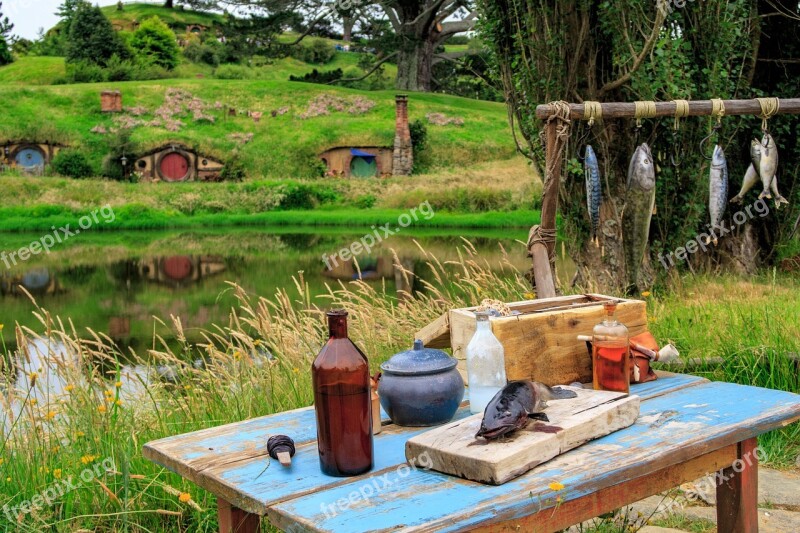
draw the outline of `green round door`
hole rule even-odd
[[[352,158],[350,168],[351,177],[364,178],[374,177],[377,173],[377,163],[375,158],[366,158],[358,156]]]

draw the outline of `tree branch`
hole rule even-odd
[[[636,56],[633,64],[629,70],[623,75],[615,80],[607,83],[603,85],[599,92],[600,96],[621,86],[628,82],[631,78],[633,73],[637,71],[646,57],[654,46],[666,17],[666,10],[657,9],[656,19],[652,30],[644,45],[638,56]]]
[[[442,31],[440,32],[440,36],[438,40],[441,40],[455,34],[472,30],[474,28],[476,20],[476,13],[472,12],[467,18],[459,21],[447,22],[442,24]]]
[[[371,68],[367,73],[360,77],[354,78],[341,78],[327,83],[327,85],[335,84],[341,82],[347,82],[360,81],[366,78],[372,74],[384,63],[399,53],[393,52],[387,56],[382,59]]]

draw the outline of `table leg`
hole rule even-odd
[[[722,470],[718,478],[717,493],[717,513],[718,531],[729,533],[758,533],[758,516],[757,512],[758,498],[758,460],[756,452],[757,444],[757,439],[753,438],[738,443],[737,460],[729,467]]]
[[[220,533],[258,533],[260,530],[260,516],[247,512],[234,506],[221,498],[217,498],[219,529]]]

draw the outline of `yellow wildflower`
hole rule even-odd
[[[0,456],[0,464],[1,466],[4,462],[4,458],[1,458]]]
[[[652,316],[647,319],[651,322],[656,322],[656,320],[657,320],[655,316]]]
[[[99,413],[106,413],[107,411],[106,407],[103,405],[99,405],[97,409]]]
[[[115,384],[116,389],[117,388],[121,388],[123,384],[122,383],[121,381],[117,381]]]
[[[30,404],[33,405],[37,405],[38,401],[36,398],[31,398],[30,400]]]
[[[237,350],[233,353],[233,357],[236,359],[239,359],[241,356],[242,355],[240,351],[238,350]]]
[[[294,367],[293,370],[295,373],[299,373],[299,369],[296,367]]]
[[[60,446],[53,446],[51,449],[52,453],[58,453],[60,450]]]
[[[74,391],[74,385],[70,384],[67,384],[64,389],[67,392],[71,392],[73,389]]]
[[[56,415],[57,414],[53,411],[48,411],[48,412],[45,417],[47,421],[54,419]]]
[[[642,297],[649,297],[651,294],[651,292],[649,291],[643,291],[641,294]]]
[[[10,476],[6,478],[6,482],[11,482],[11,478]]]
[[[257,339],[253,341],[253,345],[256,346],[256,347],[261,345],[261,340],[259,339]]]
[[[179,501],[182,503],[188,503],[192,499],[190,494],[188,493],[180,493],[179,497]]]
[[[0,331],[2,331],[4,327],[4,324],[0,323]]]
[[[526,299],[533,299],[535,298],[535,294],[532,292],[527,292],[523,294]]]
[[[116,406],[122,406],[122,401],[118,399],[114,402]]]
[[[191,385],[186,385],[185,384],[184,389],[188,391],[189,390],[191,390]]]
[[[91,463],[96,460],[97,456],[89,454],[88,454],[81,457],[81,462],[85,465]]]
[[[559,491],[565,488],[565,487],[562,483],[558,482],[551,482],[548,486],[551,490],[555,491]]]
[[[81,431],[77,431],[75,434],[76,438],[80,438],[85,436],[85,433]]]
[[[62,470],[60,469],[54,469],[53,471],[53,475],[55,479],[61,479],[62,475]]]
[[[38,377],[38,372],[34,371],[33,371],[29,373],[29,379],[31,388],[32,387],[34,386]]]

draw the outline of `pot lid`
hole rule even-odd
[[[454,368],[457,364],[457,360],[451,357],[446,353],[440,350],[429,348],[424,348],[422,340],[415,340],[412,349],[397,353],[381,365],[381,370],[387,374],[408,375],[422,375],[443,372]]]

